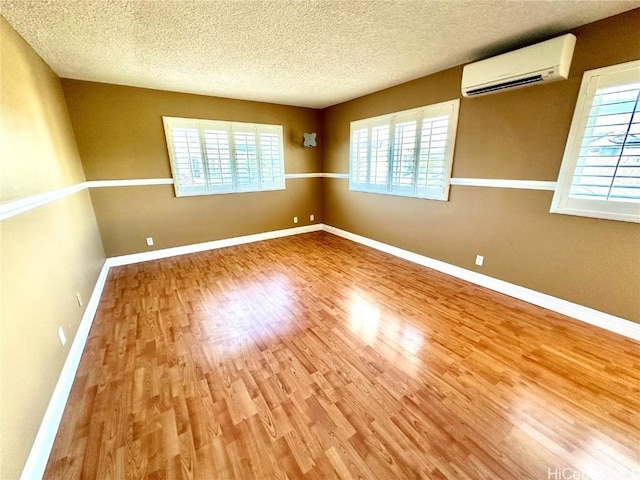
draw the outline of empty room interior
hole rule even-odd
[[[421,1],[415,0],[61,1],[0,0],[0,479],[297,479],[639,479],[640,471],[640,1]]]

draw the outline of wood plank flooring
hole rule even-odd
[[[640,345],[635,342],[322,232],[318,232],[112,269],[84,353],[46,471],[46,479],[262,479],[331,478],[354,479],[640,479]]]

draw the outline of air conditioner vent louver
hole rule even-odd
[[[484,95],[504,90],[524,87],[528,85],[566,79],[568,75],[576,40],[575,35],[567,34],[562,36],[464,66],[461,87],[462,93],[465,97]]]
[[[490,86],[467,90],[466,96],[473,96],[496,91],[515,87],[532,83],[544,81],[542,75],[538,74],[533,76],[527,77],[521,79],[509,81]]]

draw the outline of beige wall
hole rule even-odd
[[[312,173],[321,171],[321,149],[302,147],[302,132],[318,131],[320,126],[318,112],[310,109],[79,81],[63,79],[63,86],[80,153],[88,180],[136,179],[143,178],[171,178],[171,173],[161,116],[173,116],[277,124],[284,126],[285,173]],[[322,178],[288,179],[284,191],[214,195],[175,198],[172,186],[161,185],[138,187],[93,188],[91,194],[107,256],[112,256],[208,241],[293,227],[293,216],[299,216],[298,226],[322,222]],[[153,235],[155,246],[147,247],[144,240]],[[311,214],[315,215],[315,222],[308,221]]]
[[[287,190],[262,192],[184,197],[176,199],[172,185],[103,188],[93,189],[91,195],[96,214],[99,219],[105,249],[108,256],[113,256],[156,249],[193,244],[219,239],[228,238],[293,227],[292,218],[299,216],[298,226],[319,222],[321,207],[321,178],[287,180]],[[145,241],[148,236],[154,237],[154,247],[147,247]],[[309,222],[309,214],[315,214],[315,222]]]
[[[324,179],[324,219],[327,224],[440,260],[635,321],[640,323],[640,226],[630,223],[552,214],[548,214],[553,192],[458,186],[452,186],[449,203],[349,191],[347,179]],[[586,70],[640,58],[640,43],[637,38],[637,27],[640,23],[640,9],[575,29],[577,44],[569,80],[461,101],[452,177],[465,177],[556,181],[582,75]],[[324,171],[348,173],[349,145],[349,123],[354,120],[462,97],[460,93],[461,66],[323,110]],[[485,255],[484,268],[474,266],[475,254]]]
[[[84,191],[58,200],[0,222],[0,357],[0,479],[17,478],[21,472],[84,311],[76,302],[75,293],[79,292],[86,302],[90,296],[104,258],[102,247],[88,192]],[[67,111],[59,79],[10,26],[0,16],[0,144],[1,198],[3,202],[46,192],[83,182],[84,176]],[[61,325],[68,339],[66,346],[62,347],[56,332]]]

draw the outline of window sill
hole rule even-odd
[[[610,220],[630,222],[635,223],[640,223],[640,213],[636,214],[626,213],[608,212],[589,210],[583,210],[583,209],[552,207],[549,213],[568,215]],[[640,206],[638,208],[640,211]]]

